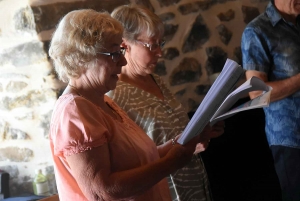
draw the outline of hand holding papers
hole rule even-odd
[[[255,108],[268,106],[270,99],[271,87],[267,86],[264,82],[257,78],[253,77],[247,81],[231,93],[230,93],[237,82],[240,78],[244,71],[234,60],[227,59],[222,71],[215,81],[199,106],[190,122],[188,124],[180,137],[177,142],[181,144],[185,144],[186,143],[195,136],[201,133],[201,132],[210,121],[212,125],[217,121],[227,118],[238,112]],[[249,93],[251,91],[255,91],[257,90],[265,91],[262,95],[228,112],[229,109],[236,103],[238,99]]]
[[[270,101],[271,87],[266,85],[262,80],[256,77],[252,77],[239,87],[227,96],[227,97],[210,120],[212,126],[215,122],[222,120],[242,111],[251,109],[264,107],[268,106]],[[235,108],[228,111],[237,101],[239,99],[250,92],[252,91],[263,91],[263,94]]]

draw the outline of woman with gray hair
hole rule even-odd
[[[111,13],[112,17],[118,20],[124,27],[123,41],[121,46],[125,49],[125,57],[127,61],[127,65],[122,68],[122,72],[119,76],[120,81],[118,81],[116,89],[107,93],[129,116],[129,117],[139,125],[158,146],[163,144],[174,138],[183,131],[189,121],[188,115],[183,107],[175,98],[162,79],[157,75],[153,73],[157,64],[158,59],[162,56],[162,48],[165,43],[163,40],[164,30],[164,26],[160,18],[155,14],[144,7],[132,4],[118,7]],[[211,129],[208,125],[205,130],[200,136],[199,143],[194,147],[195,154],[190,162],[182,168],[174,172],[168,177],[169,181],[169,187],[172,194],[173,201],[177,200],[184,201],[210,201],[211,199],[208,178],[200,156],[198,153],[206,149],[209,141],[212,137],[217,137],[223,133],[224,122],[219,122]]]
[[[54,162],[55,173],[60,200],[66,201],[103,200],[148,201],[170,201],[171,197],[165,177],[190,161],[196,144],[198,140],[196,137],[184,146],[178,144],[171,140],[158,147],[153,142],[127,115],[121,108],[104,94],[114,89],[121,69],[127,62],[123,55],[124,49],[120,47],[122,40],[123,29],[122,25],[107,13],[101,13],[88,9],[70,12],[61,20],[52,38],[49,53],[54,62],[56,72],[61,80],[69,84],[56,102],[51,119],[50,132],[50,146]]]

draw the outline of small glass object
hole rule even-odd
[[[46,176],[42,174],[42,170],[40,169],[39,169],[35,171],[35,177],[33,182],[33,186],[34,194],[37,195],[42,195],[46,196],[50,195],[49,188],[49,184]]]

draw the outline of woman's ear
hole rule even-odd
[[[127,40],[123,38],[123,40],[120,46],[126,49],[130,48],[130,46],[127,41]]]

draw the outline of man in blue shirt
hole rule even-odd
[[[282,197],[284,201],[300,200],[300,0],[272,0],[268,5],[264,13],[263,13],[249,23],[243,32],[241,45],[243,60],[243,68],[247,70],[246,75],[247,79],[255,76],[260,78],[273,88],[271,96],[271,102],[269,107],[264,109],[266,122],[265,129],[268,142],[273,156],[275,168],[278,176],[282,191]],[[257,91],[249,94],[252,99],[262,93]]]

